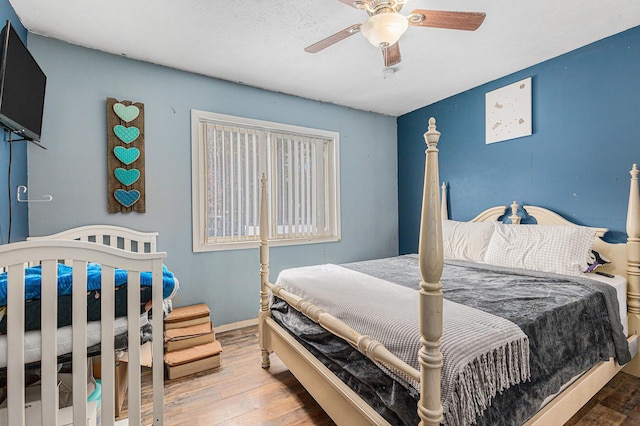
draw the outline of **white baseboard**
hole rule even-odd
[[[258,325],[258,318],[254,318],[252,319],[246,320],[233,323],[227,324],[220,326],[214,326],[215,333],[220,333],[224,332],[238,329],[250,326]]]

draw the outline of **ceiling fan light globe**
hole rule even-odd
[[[408,22],[405,16],[398,13],[381,13],[376,15],[371,16],[362,24],[361,31],[370,43],[376,47],[385,46],[390,46],[396,43],[408,28]]]

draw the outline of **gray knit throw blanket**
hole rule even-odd
[[[443,335],[441,339],[444,362],[441,374],[441,397],[446,425],[470,425],[481,412],[486,408],[497,393],[528,379],[530,375],[528,338],[519,327],[507,320],[473,308],[445,300],[443,307]],[[327,264],[286,270],[281,272],[276,283],[341,320],[359,333],[379,341],[397,357],[419,370],[417,355],[420,347],[418,292],[368,275],[332,264]],[[419,384],[399,372],[379,364],[381,368],[406,385],[418,390]]]

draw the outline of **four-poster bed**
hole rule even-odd
[[[419,392],[417,411],[421,424],[435,425],[443,422],[443,406],[441,402],[441,375],[444,364],[441,347],[446,340],[443,336],[443,313],[451,303],[443,300],[441,278],[444,268],[443,235],[442,218],[446,219],[446,205],[440,203],[437,146],[440,134],[435,127],[435,120],[430,118],[429,129],[425,134],[427,149],[418,260],[420,280],[419,289],[419,349],[416,353],[418,368],[399,358],[378,341],[353,328],[304,297],[304,292],[291,291],[284,280],[276,285],[269,282],[269,256],[267,234],[267,202],[261,204],[261,221],[260,272],[261,278],[259,326],[263,368],[269,368],[269,354],[274,351],[337,424],[390,424],[383,416],[340,379],[337,374],[310,352],[309,347],[287,332],[280,322],[274,319],[270,306],[270,295],[282,300],[336,336],[341,338],[367,357],[417,384]],[[600,238],[607,230],[602,228],[580,228],[583,235],[591,235],[588,245],[613,262],[600,269],[627,278],[628,340],[631,356],[636,357],[625,367],[633,374],[638,374],[637,333],[640,322],[640,201],[638,193],[638,169],[634,166],[631,175],[631,184],[627,224],[628,244],[609,244]],[[612,355],[609,361],[599,363],[567,387],[533,417],[526,424],[562,424],[567,420],[621,369]],[[538,225],[554,225],[573,230],[578,228],[555,213],[535,206],[524,206],[525,211],[536,219]],[[493,222],[505,214],[506,206],[488,209],[470,222]],[[515,201],[510,218],[513,224],[519,224]],[[612,323],[611,328],[620,327],[620,315],[616,312],[618,325]],[[511,385],[518,384],[522,378],[516,377]],[[263,178],[263,200],[267,197]],[[526,365],[522,372],[524,378],[528,369]],[[625,361],[625,356],[616,355]]]

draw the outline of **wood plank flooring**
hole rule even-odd
[[[260,367],[260,350],[258,344],[257,325],[217,334],[223,348],[221,367],[183,378],[165,381],[165,424],[170,426],[257,425],[335,425],[275,355],[271,355],[271,369],[265,370]],[[566,426],[640,425],[640,379],[620,372],[579,412],[568,422]],[[143,375],[143,424],[151,424],[151,398],[148,394],[150,374],[146,371]]]
[[[620,372],[577,413],[564,425],[569,426],[600,426],[604,425],[613,426],[621,425],[626,426],[635,426],[640,425],[640,378],[635,377],[625,373]]]
[[[259,348],[257,325],[222,333],[216,333],[216,337],[221,343],[223,349],[220,367],[179,379],[165,381],[164,416],[166,425],[175,426],[206,426],[223,425],[227,426],[278,425],[311,425],[326,426],[334,424],[276,356],[271,356],[271,367],[267,370],[261,368],[261,353]],[[146,371],[143,375],[143,424],[151,424],[150,372]],[[121,417],[126,417],[126,403]]]

